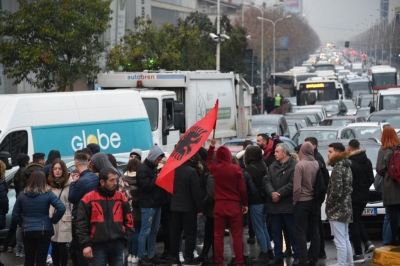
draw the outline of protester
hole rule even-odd
[[[282,235],[283,227],[285,227],[288,233],[290,239],[290,243],[293,249],[294,255],[293,253],[294,260],[292,265],[298,265],[300,255],[296,237],[294,216],[293,211],[293,184],[294,172],[297,162],[290,154],[287,144],[282,143],[277,145],[275,152],[276,161],[272,163],[269,169],[269,173],[266,184],[267,198],[267,205],[269,212],[271,215],[271,225],[274,244],[275,259],[270,261],[269,264],[274,265],[284,265],[282,249],[283,251]]]
[[[326,203],[326,214],[331,226],[331,232],[334,237],[334,241],[337,251],[338,266],[353,265],[352,249],[349,238],[348,224],[352,221],[352,206],[351,202],[352,182],[351,162],[348,158],[348,152],[345,151],[345,147],[340,143],[330,143],[328,150],[328,165],[333,167],[328,187]]]
[[[8,213],[9,209],[9,200],[7,194],[8,194],[8,190],[7,186],[5,182],[5,177],[6,165],[0,159],[0,230],[5,229],[6,225],[6,214]],[[0,266],[4,266],[5,265],[1,262],[0,261]]]
[[[131,160],[136,158],[137,159],[140,161],[142,160],[142,150],[140,149],[132,149],[132,151],[131,151],[129,159]]]
[[[216,265],[222,265],[224,260],[223,256],[224,246],[224,241],[223,241],[226,224],[229,222],[230,228],[234,241],[234,249],[236,257],[236,263],[241,266],[244,262],[243,257],[242,228],[242,213],[247,213],[248,208],[247,195],[243,175],[239,166],[232,164],[232,156],[229,149],[224,146],[218,147],[216,154],[219,163],[215,163],[213,158],[216,141],[214,137],[211,140],[211,144],[208,150],[207,159],[207,165],[214,177],[215,186],[214,191],[215,206],[214,213],[214,239],[215,259]]]
[[[91,150],[92,154],[93,155],[94,155],[99,152],[101,151],[100,148],[100,146],[99,145],[94,143],[91,143],[87,145],[87,148]]]
[[[53,225],[54,229],[54,234],[51,239],[52,249],[51,257],[52,257],[53,266],[67,266],[68,262],[68,250],[67,245],[72,241],[72,235],[71,231],[72,227],[71,223],[72,221],[72,204],[68,201],[68,197],[70,188],[71,179],[66,164],[60,159],[55,159],[51,165],[48,180],[51,190],[65,206],[66,210],[61,220],[57,223]],[[51,205],[50,210],[50,218],[54,215],[55,210]]]
[[[126,197],[122,193],[117,190],[117,182],[118,174],[115,169],[106,167],[101,170],[99,174],[99,181],[97,189],[86,194],[82,199],[79,205],[77,217],[76,233],[83,250],[83,255],[92,261],[92,265],[106,266],[107,265],[123,266],[123,257],[124,247],[133,229],[133,219],[129,204]]]
[[[98,177],[88,169],[88,160],[86,154],[82,152],[77,152],[74,156],[74,162],[77,173],[71,174],[73,180],[70,184],[70,189],[68,197],[68,201],[73,204],[72,215],[72,240],[70,248],[71,258],[74,266],[89,266],[89,260],[83,256],[82,249],[76,234],[77,210],[79,203],[84,196],[91,191],[96,190],[98,182]]]
[[[137,173],[137,181],[139,193],[139,205],[141,209],[142,221],[142,225],[139,237],[139,245],[138,249],[139,261],[139,265],[145,265],[162,264],[166,261],[158,258],[155,253],[156,242],[156,238],[160,224],[161,208],[166,198],[166,191],[155,184],[158,174],[157,167],[159,163],[165,155],[159,146],[154,145],[150,151],[145,161],[141,164]],[[146,241],[147,243],[147,256],[146,253]]]
[[[47,178],[49,176],[50,170],[52,164],[55,159],[61,159],[61,155],[59,151],[57,150],[51,150],[48,155],[47,159],[45,163],[45,167],[44,172]]]
[[[400,210],[400,184],[394,180],[390,178],[388,172],[390,161],[392,157],[393,152],[393,148],[400,146],[400,141],[394,128],[390,126],[385,127],[382,133],[381,141],[382,145],[378,153],[377,161],[376,166],[376,172],[383,177],[383,203],[386,208],[386,212],[389,213],[390,224],[391,234],[391,240],[390,245],[399,246],[400,244],[399,228],[398,223],[399,222],[398,218]]]
[[[247,146],[244,156],[244,162],[246,166],[246,170],[250,176],[256,188],[253,195],[249,196],[249,207],[251,211],[251,221],[255,234],[257,238],[257,242],[261,248],[258,258],[252,260],[252,262],[259,263],[267,263],[269,259],[274,259],[270,236],[266,226],[267,216],[267,210],[266,197],[262,196],[260,189],[262,189],[262,180],[264,176],[268,174],[268,170],[263,160],[262,151],[258,146]]]
[[[369,189],[374,181],[374,177],[372,163],[367,157],[365,149],[361,149],[359,141],[356,139],[351,139],[348,145],[349,159],[351,162],[351,168],[353,179],[352,185],[353,191],[351,195],[352,208],[353,212],[353,223],[350,224],[354,253],[353,259],[354,263],[362,262],[366,261],[362,252],[361,241],[365,244],[365,254],[369,253],[373,251],[375,247],[369,239],[369,237],[361,218],[365,207],[369,200]]]
[[[102,152],[98,152],[93,155],[92,156],[89,161],[89,165],[88,167],[91,171],[97,175],[98,175],[103,168],[112,168],[118,175],[119,176],[121,175],[117,169],[116,168],[111,162],[108,155]]]
[[[36,262],[36,266],[42,266],[46,265],[47,252],[50,244],[53,228],[52,224],[57,223],[62,217],[66,209],[64,205],[47,187],[45,174],[41,171],[34,171],[30,177],[24,192],[19,194],[13,209],[12,218],[16,220],[19,225],[24,229],[24,233],[23,238],[25,250],[25,266],[33,266]],[[49,216],[49,208],[51,204],[56,210],[51,218]]]
[[[127,198],[130,205],[134,221],[134,231],[128,240],[127,249],[128,247],[128,263],[139,263],[138,254],[138,242],[139,234],[141,230],[141,213],[139,205],[139,199],[136,174],[141,164],[141,160],[135,158],[128,161],[127,172],[125,172],[121,179],[121,181],[127,184],[123,186],[119,186],[119,191],[123,193]]]
[[[174,192],[171,196],[171,232],[170,237],[171,241],[170,246],[170,254],[174,259],[173,263],[180,264],[179,255],[179,244],[182,232],[185,231],[185,241],[184,264],[187,265],[196,265],[199,263],[193,260],[193,249],[196,245],[197,223],[197,215],[203,215],[203,208],[198,171],[201,170],[201,160],[200,155],[196,154],[176,169],[175,168],[174,187]]]
[[[313,187],[316,179],[319,167],[319,163],[314,159],[314,149],[311,143],[307,142],[304,142],[301,147],[299,154],[300,161],[295,165],[293,184],[293,200],[294,208],[293,208],[296,226],[296,236],[300,254],[300,260],[299,265],[317,265],[319,252],[318,214],[318,210],[319,205],[314,201],[314,191]],[[307,241],[307,231],[309,227],[312,230],[310,234],[314,243],[311,252],[311,257],[310,261],[308,260]]]

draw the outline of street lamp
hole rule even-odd
[[[288,16],[278,19],[275,21],[271,21],[273,20],[266,19],[262,17],[258,17],[256,18],[263,21],[267,21],[273,24],[273,64],[272,68],[273,68],[272,72],[273,74],[272,91],[272,95],[274,95],[275,81],[275,40],[276,42],[275,33],[275,29],[276,23],[282,20],[286,19],[291,18],[291,15],[288,15]]]
[[[263,44],[264,34],[263,21],[261,24],[261,70],[260,68],[261,76],[261,112],[263,115],[264,111],[264,89],[263,85],[264,79],[264,67],[263,63],[264,59],[263,52]],[[264,10],[259,7],[246,2],[243,2],[243,7],[244,5],[249,6],[255,8],[256,8],[261,12],[262,16],[263,19],[264,17],[264,11],[268,10],[266,9],[264,9]],[[273,7],[275,7],[283,5],[283,3],[281,2],[278,4],[273,5]]]

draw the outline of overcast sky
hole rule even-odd
[[[319,36],[322,43],[349,40],[353,36],[368,28],[371,24],[376,22],[379,17],[380,0],[303,0],[303,14]],[[269,6],[279,1],[277,0],[253,0],[257,5],[261,5],[264,1]]]

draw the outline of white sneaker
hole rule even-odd
[[[193,253],[194,257],[195,258],[199,257],[197,250],[196,249]]]
[[[184,262],[183,252],[179,252],[179,260],[182,262]]]
[[[139,258],[137,257],[132,257],[132,261],[131,262],[136,264],[139,263]]]
[[[51,255],[48,255],[47,258],[46,263],[51,264],[53,263]]]

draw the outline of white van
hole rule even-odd
[[[54,93],[0,95],[0,151],[10,152],[13,165],[16,165],[16,156],[21,153],[27,154],[32,158],[33,153],[40,152],[48,154],[50,150],[59,150],[62,157],[72,157],[76,150],[83,149],[90,143],[95,143],[99,145],[102,152],[116,154],[129,154],[133,147],[148,151],[153,146],[153,140],[148,116],[142,98],[138,92],[130,90],[121,90],[117,91],[97,91]]]

